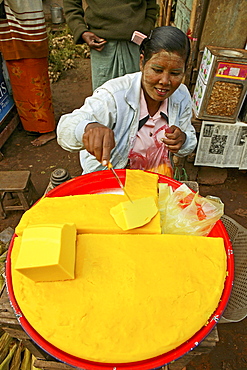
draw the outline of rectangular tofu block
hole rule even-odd
[[[74,279],[76,244],[76,228],[75,224],[47,224],[45,225],[38,225],[29,227],[24,230],[21,241],[20,250],[16,264],[15,269],[34,281],[54,281],[59,280]]]
[[[98,233],[115,234],[126,233],[115,222],[110,213],[110,209],[120,203],[129,200],[125,195],[115,194],[105,194],[87,194],[58,197],[45,197],[41,199],[32,207],[24,213],[15,231],[18,236],[22,235],[24,229],[32,225],[74,223],[76,224],[77,234],[86,233]],[[132,200],[153,196],[156,202],[158,198],[158,175],[149,173],[139,170],[126,170],[126,176],[125,187]],[[128,233],[149,234],[161,234],[160,221],[160,216],[158,212],[147,225],[129,230]]]
[[[78,234],[85,233],[98,233],[114,234],[125,233],[115,222],[110,213],[110,209],[118,204],[127,200],[127,197],[123,195],[113,194],[86,194],[84,195],[79,195],[60,197],[46,197],[41,199],[36,205],[25,212],[15,230],[17,235],[22,235],[25,228],[39,224],[40,225],[50,224],[75,223]],[[161,234],[160,221],[160,215],[157,213],[150,223],[141,227],[129,231],[130,233]]]
[[[157,174],[146,172],[142,170],[133,170],[127,169],[126,174],[125,187],[131,199],[137,199],[151,196],[156,197],[157,197],[158,193],[158,181],[159,177],[158,174]]]

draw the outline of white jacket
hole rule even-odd
[[[107,126],[114,131],[116,145],[111,154],[111,162],[114,168],[125,168],[128,161],[128,155],[138,129],[140,110],[141,72],[137,72],[110,80],[94,91],[93,95],[85,100],[85,104],[79,109],[74,110],[72,113],[63,115],[58,122],[57,133],[58,144],[64,149],[72,152],[76,151],[80,151],[80,159],[84,174],[100,170],[105,169],[95,158],[85,150],[82,141],[82,137],[87,124],[93,122],[98,122]],[[183,157],[191,153],[196,146],[197,142],[195,130],[191,123],[192,110],[191,105],[191,98],[188,90],[186,86],[181,84],[175,92],[168,99],[168,108],[169,126],[176,125],[186,134],[186,141],[176,155]]]

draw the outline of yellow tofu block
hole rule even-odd
[[[156,203],[153,197],[147,197],[145,198],[137,199],[132,202],[128,201],[119,203],[116,207],[111,208],[110,213],[119,227],[124,230],[128,230],[136,228],[144,225],[150,222],[153,217],[157,214],[158,210]]]
[[[22,235],[24,229],[32,225],[58,224],[69,223],[75,223],[77,229],[77,233],[96,233],[100,234],[105,233],[114,234],[125,233],[115,222],[110,213],[111,208],[129,199],[125,195],[113,194],[87,194],[83,195],[79,195],[60,197],[47,197],[43,198],[31,208],[25,212],[15,230],[17,235]],[[130,233],[161,234],[160,221],[160,217],[158,213],[147,225],[128,231]]]
[[[159,176],[156,174],[150,173],[140,170],[128,170],[127,168],[126,172],[125,187],[129,195],[132,200],[135,199],[142,198],[150,196],[157,197],[158,193],[158,182]]]
[[[50,225],[46,225],[36,226],[25,228],[21,241],[20,249],[17,261],[15,265],[15,269],[36,282],[45,281],[54,281],[59,280],[74,279],[75,265],[76,241],[76,229],[75,224],[62,224]]]
[[[107,363],[123,363],[143,360],[166,353],[184,343],[203,327],[218,305],[222,292],[226,275],[226,256],[223,239],[197,236],[165,235],[106,235],[80,234],[77,239],[76,268],[76,279],[63,281],[35,283],[12,268],[12,280],[15,297],[23,314],[30,324],[44,339],[66,353],[88,360]],[[12,264],[14,265],[19,251],[18,236],[15,240],[11,255]]]

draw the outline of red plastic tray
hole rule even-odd
[[[33,341],[37,343],[41,348],[58,360],[73,366],[89,370],[148,370],[163,366],[179,358],[195,348],[212,330],[222,315],[229,299],[232,287],[234,274],[234,262],[232,246],[227,232],[222,222],[218,221],[208,236],[215,237],[223,237],[227,257],[227,275],[224,288],[221,299],[217,308],[208,321],[207,325],[201,328],[192,338],[173,350],[156,357],[147,360],[129,363],[119,363],[115,364],[94,362],[73,356],[62,351],[48,342],[31,326],[22,313],[15,298],[13,290],[11,275],[11,253],[13,246],[13,242],[16,235],[13,236],[8,252],[6,264],[6,277],[8,294],[16,315],[21,325]],[[98,171],[90,174],[79,176],[64,183],[51,190],[46,196],[49,197],[59,197],[71,195],[89,194],[106,192],[110,193],[115,191],[120,187],[110,171]],[[181,183],[163,175],[159,175],[159,183],[167,183],[174,189],[178,188]],[[126,175],[126,170],[115,170],[124,184]]]

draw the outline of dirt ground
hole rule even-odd
[[[28,136],[19,126],[0,150],[3,156],[0,166],[1,170],[31,170],[31,178],[40,198],[48,186],[51,172],[57,168],[64,168],[68,170],[71,176],[77,176],[81,174],[81,169],[78,158],[78,154],[64,151],[54,140],[39,148],[33,147],[30,143],[32,137]],[[187,370],[247,370],[247,318],[238,323],[222,324],[217,325],[220,340],[209,354],[199,356],[187,366]],[[211,168],[208,173],[209,184],[205,184],[205,172],[203,184],[199,182],[200,195],[209,195],[219,196],[225,205],[225,214],[231,217],[247,229],[247,173],[236,169],[226,170]],[[78,60],[77,68],[65,72],[60,80],[52,85],[53,100],[56,119],[57,121],[62,114],[70,112],[83,104],[85,98],[91,94],[90,60]],[[15,228],[23,212],[19,211],[8,211],[6,219],[0,221],[0,232],[9,226]],[[186,169],[190,180],[199,181],[201,169],[190,163],[185,162]],[[217,179],[222,178],[222,173],[227,177],[223,183],[212,185]]]

